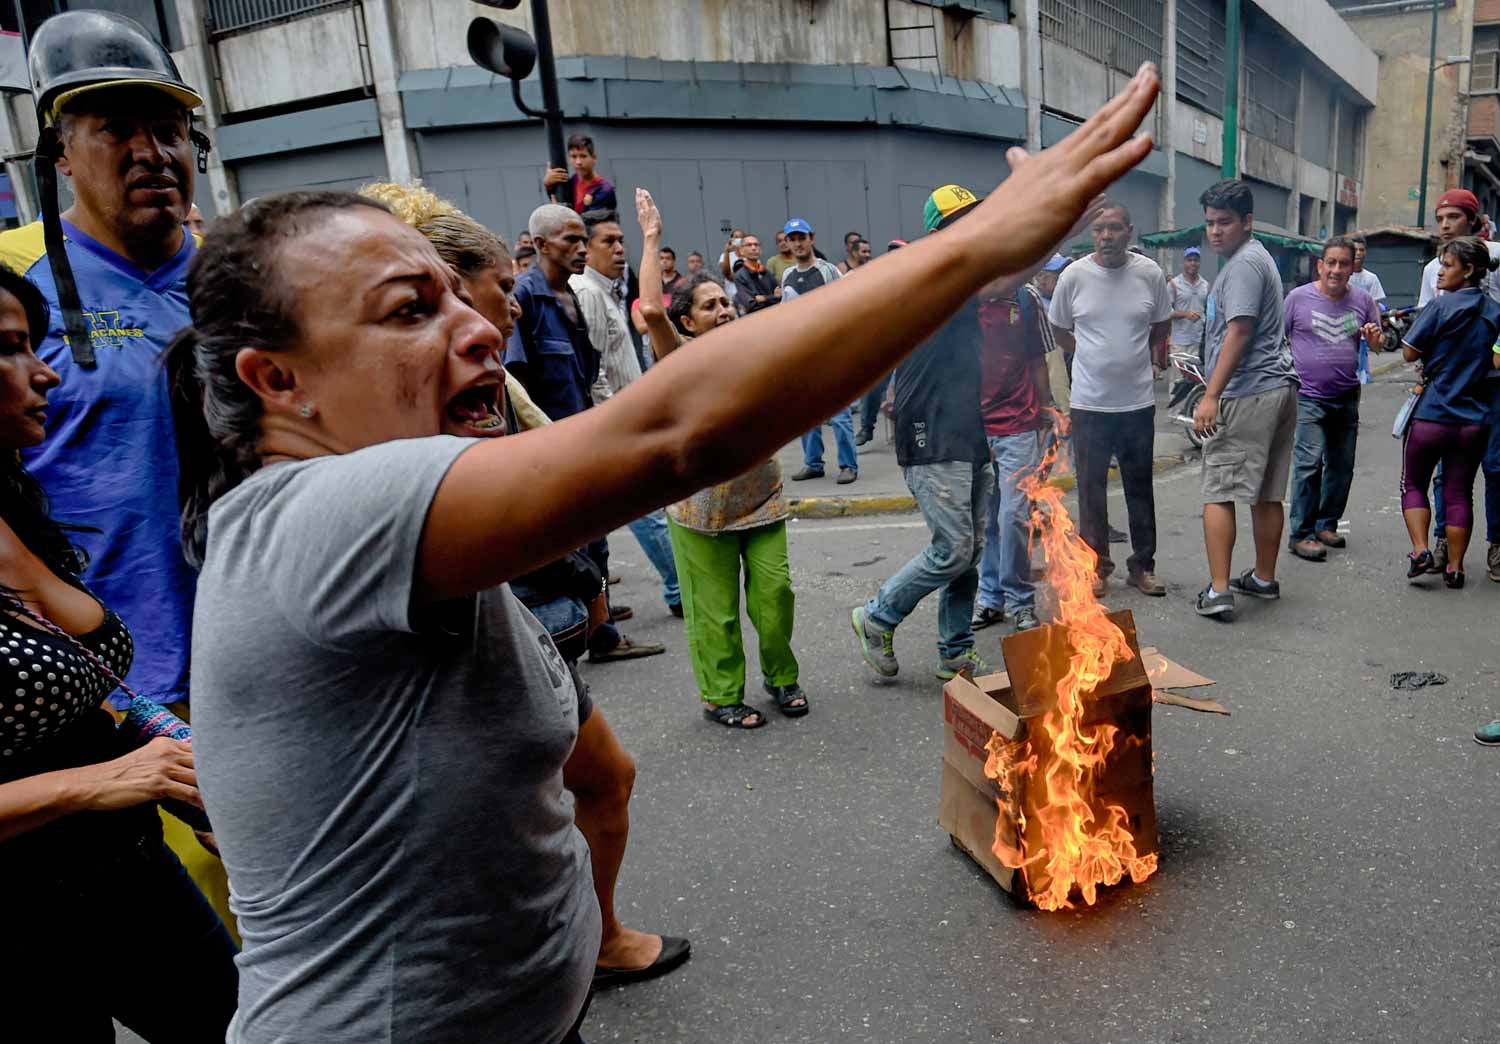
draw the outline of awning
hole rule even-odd
[[[1190,246],[1202,246],[1204,242],[1205,225],[1199,224],[1182,230],[1168,230],[1141,236],[1140,241],[1143,246],[1154,248],[1184,248]],[[1315,239],[1254,229],[1252,235],[1268,248],[1307,254],[1317,257],[1322,257],[1323,242]]]

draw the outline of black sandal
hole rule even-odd
[[[1464,587],[1465,583],[1465,574],[1463,570],[1446,570],[1443,575],[1443,579],[1446,586],[1450,589],[1460,589]]]
[[[1408,569],[1407,576],[1409,580],[1435,572],[1433,555],[1430,550],[1424,550],[1419,553],[1408,553]]]
[[[792,718],[806,715],[810,708],[805,694],[798,684],[794,682],[785,686],[775,686],[764,684],[765,691],[775,699],[779,711],[786,717]]]
[[[741,729],[754,729],[764,726],[767,722],[767,716],[757,708],[741,702],[736,704],[705,706],[703,713],[710,720],[730,728]],[[753,715],[755,719],[754,723],[747,723],[746,719]]]

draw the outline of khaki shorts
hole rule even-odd
[[[1297,388],[1291,384],[1252,395],[1221,400],[1218,429],[1203,447],[1202,490],[1205,503],[1245,502],[1250,504],[1283,500],[1287,488],[1297,421]]]

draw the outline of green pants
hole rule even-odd
[[[682,595],[685,625],[692,665],[701,697],[712,704],[729,705],[744,701],[746,662],[742,637],[739,596],[740,566],[743,559],[747,611],[758,635],[760,666],[765,683],[776,687],[796,683],[800,669],[791,648],[795,598],[791,585],[785,522],[712,535],[685,528],[669,519],[671,539]]]

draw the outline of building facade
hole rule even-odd
[[[668,240],[678,249],[718,253],[725,223],[767,235],[790,215],[808,218],[832,253],[846,230],[865,231],[876,244],[920,234],[921,204],[934,186],[956,181],[983,193],[1004,178],[1007,146],[1050,146],[1150,59],[1162,68],[1165,91],[1149,122],[1158,148],[1114,189],[1142,233],[1200,222],[1197,194],[1221,175],[1224,107],[1225,0],[553,0],[549,7],[567,130],[591,134],[623,202],[639,184],[655,192],[668,223]],[[187,77],[209,95],[205,120],[216,147],[198,201],[211,216],[267,192],[303,186],[352,187],[373,179],[420,179],[502,233],[512,236],[543,197],[544,133],[512,101],[510,84],[476,67],[465,49],[468,23],[481,14],[529,29],[529,3],[509,12],[457,0],[156,0],[136,5],[154,12]],[[1312,235],[1354,226],[1363,189],[1366,123],[1381,72],[1376,54],[1324,0],[1244,0],[1238,169],[1255,186],[1259,224]],[[1,143],[17,176],[34,130],[24,98],[11,97]],[[522,86],[530,105],[540,105],[535,79]],[[23,184],[17,187],[21,216],[29,216]]]
[[[1370,226],[1432,224],[1432,209],[1444,189],[1463,186],[1474,190],[1487,214],[1500,218],[1500,0],[1409,0],[1399,3],[1370,0],[1334,0],[1353,30],[1382,56],[1378,105],[1368,124],[1366,165],[1369,172],[1361,220]],[[1427,178],[1426,214],[1418,214],[1422,174],[1421,157],[1429,67],[1432,71],[1432,121]],[[1432,29],[1433,6],[1438,17],[1435,44]]]

